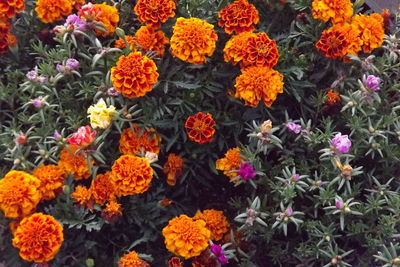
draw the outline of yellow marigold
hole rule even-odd
[[[232,179],[238,176],[238,172],[231,172],[239,169],[243,159],[240,154],[240,149],[236,147],[236,148],[229,149],[226,153],[224,158],[218,159],[216,162],[216,169],[219,170],[223,171],[225,175]]]
[[[250,32],[254,30],[254,24],[258,24],[259,20],[259,15],[257,10],[253,4],[249,4],[247,0],[237,0],[231,4],[221,10],[218,15],[219,18],[218,25],[225,28],[225,32],[229,34],[236,32],[237,34],[243,32]]]
[[[161,24],[165,22],[170,18],[175,17],[176,1],[174,0],[138,0],[134,8],[134,11],[138,17],[139,22],[144,23],[148,25],[153,28],[159,28]]]
[[[57,21],[63,20],[63,16],[67,16],[71,14],[72,12],[72,3],[68,0],[39,0],[36,2],[36,6],[35,10],[40,20],[45,23],[51,23]]]
[[[81,153],[76,151],[80,148],[74,145],[69,145],[69,151],[67,148],[63,148],[60,154],[60,159],[58,165],[63,168],[69,173],[73,175],[75,180],[86,179],[90,177],[91,173],[88,167],[88,161]],[[95,161],[91,160],[90,162],[90,166],[93,167]]]
[[[350,20],[353,15],[354,11],[350,0],[314,0],[312,4],[312,14],[315,19],[318,19],[324,22],[331,20],[334,24],[346,22]]]
[[[129,155],[124,155],[117,159],[114,163],[112,167],[112,174],[111,179],[115,187],[116,191],[116,197],[125,196],[135,194],[139,194],[143,193],[148,190],[151,181],[153,177],[153,170],[147,160],[143,158],[135,156]]]
[[[150,92],[155,83],[157,82],[159,75],[157,71],[157,67],[153,60],[147,57],[148,56],[143,56],[141,52],[137,51],[131,53],[127,56],[121,56],[117,62],[117,65],[111,69],[111,79],[115,89],[120,92],[126,97],[131,98],[135,98],[143,96],[148,92]]]
[[[79,185],[75,187],[75,190],[71,195],[78,204],[82,206],[88,206],[92,200],[92,191],[84,186],[80,185]]]
[[[10,29],[11,25],[11,23],[5,17],[1,18],[0,16],[0,54],[8,53],[10,45],[11,46],[15,46],[17,42],[16,38],[12,33]]]
[[[360,37],[363,42],[363,51],[366,53],[370,53],[376,48],[381,47],[384,39],[384,21],[383,16],[377,13],[372,14],[367,16],[367,15],[360,14],[353,17],[352,22],[360,31]]]
[[[96,8],[94,9],[99,9],[100,11],[96,17],[96,21],[102,23],[104,28],[107,31],[103,31],[96,29],[95,30],[96,35],[105,37],[108,36],[112,35],[117,27],[119,22],[119,17],[118,10],[116,7],[103,3],[101,4],[94,4],[92,5]]]
[[[126,254],[122,257],[120,259],[118,263],[118,267],[146,267],[150,266],[147,262],[141,259],[140,258],[138,254],[134,251],[130,251],[132,252]]]
[[[24,217],[28,215],[34,211],[41,198],[41,195],[39,189],[40,184],[40,180],[33,176],[25,172],[21,171],[16,171],[14,170],[7,173],[4,178],[0,180],[0,208],[4,213],[5,217],[12,218],[20,218]]]
[[[44,262],[52,260],[59,250],[64,240],[63,232],[63,228],[61,224],[55,220],[53,216],[42,214],[44,213],[35,213],[30,216],[23,219],[20,223],[14,234],[13,242],[13,246],[20,250],[19,254],[25,261]]]
[[[111,222],[116,222],[122,214],[122,209],[121,204],[118,203],[114,200],[113,200],[108,203],[107,203],[105,208],[102,210],[102,214],[101,215],[104,220]]]
[[[3,16],[8,18],[12,18],[13,17],[18,13],[23,12],[21,11],[25,9],[25,1],[23,0],[0,0],[0,16]]]
[[[131,129],[130,127],[123,130],[119,142],[119,149],[122,154],[126,154],[133,155],[144,152],[152,152],[158,154],[160,150],[161,137],[157,134],[154,128],[152,128],[149,130],[139,128],[137,124],[133,124]]]
[[[104,100],[102,98],[96,103],[98,104],[93,105],[88,108],[87,113],[89,114],[90,122],[90,123],[93,129],[98,128],[104,129],[108,128],[112,121],[113,117],[116,112],[115,106],[111,105],[108,107]]]
[[[109,171],[103,174],[97,174],[96,179],[92,180],[90,190],[92,194],[94,201],[100,205],[104,205],[105,202],[109,202],[110,201],[115,200],[115,191],[114,186],[111,180],[112,173]]]
[[[192,257],[200,255],[208,246],[211,233],[206,227],[206,222],[202,220],[194,220],[185,215],[181,215],[178,217],[176,217],[170,220],[167,226],[163,228],[162,233],[165,239],[165,244],[167,249],[171,252],[186,259],[192,258]]]
[[[171,152],[168,156],[167,161],[164,165],[163,168],[163,172],[167,175],[167,179],[166,181],[168,185],[174,186],[176,183],[178,177],[181,176],[183,169],[184,163],[182,157]]]
[[[232,36],[228,42],[226,44],[223,50],[225,63],[226,62],[230,62],[230,61],[234,64],[236,64],[242,60],[243,60],[244,54],[244,49],[246,46],[250,37],[255,36],[255,33],[245,32],[244,32],[237,35]]]
[[[272,68],[277,64],[279,57],[279,53],[277,47],[276,41],[270,39],[266,33],[260,32],[252,35],[248,37],[247,42],[243,49],[243,55],[242,66],[245,67],[252,66],[267,67]]]
[[[155,30],[148,26],[141,26],[135,35],[136,44],[139,46],[146,52],[151,50],[161,57],[163,57],[165,53],[165,44],[168,44],[169,42],[168,38],[165,35],[163,31],[159,30],[155,31]]]
[[[172,55],[184,61],[195,64],[203,64],[206,60],[206,56],[211,56],[215,50],[218,37],[214,30],[214,26],[201,19],[195,18],[190,18],[188,19],[180,17],[178,18],[173,30],[173,34],[170,41]]]
[[[214,241],[218,241],[222,239],[223,235],[228,232],[230,225],[223,213],[224,212],[212,209],[208,209],[210,210],[198,211],[197,212],[193,218],[195,220],[204,220],[206,223],[206,228],[211,231],[211,235],[210,239]]]
[[[278,94],[283,92],[283,76],[279,72],[274,70],[267,67],[258,67],[254,66],[242,70],[242,74],[236,78],[235,86],[236,90],[235,97],[239,98],[244,100],[246,105],[253,107],[257,106],[262,99],[266,106],[270,107],[275,100]]]
[[[67,175],[66,171],[61,167],[56,165],[48,165],[42,164],[37,168],[33,170],[33,175],[40,180],[40,185],[39,190],[42,196],[42,200],[50,200],[55,198],[56,194],[60,193],[64,184],[64,180]]]

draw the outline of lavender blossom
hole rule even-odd
[[[76,69],[78,68],[80,63],[79,62],[78,60],[72,58],[68,58],[70,59],[67,59],[65,66],[70,69]]]
[[[333,139],[331,140],[331,144],[334,148],[337,151],[343,153],[348,153],[352,144],[348,137],[348,135],[342,135],[341,133],[337,133]]]
[[[37,71],[33,70],[31,71],[29,71],[26,75],[27,78],[32,81],[36,81],[38,77],[38,75]]]
[[[76,14],[72,14],[68,16],[64,25],[68,30],[76,30],[83,31],[87,29],[88,27],[86,20],[82,19],[78,16]]]
[[[380,78],[373,75],[368,75],[366,79],[364,81],[364,85],[365,83],[366,87],[373,91],[379,91],[380,89],[379,84],[380,86],[381,80]]]
[[[288,130],[297,134],[299,134],[301,130],[301,125],[291,122],[287,122],[289,123],[286,123],[286,126]]]

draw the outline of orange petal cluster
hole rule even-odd
[[[39,190],[40,183],[39,179],[25,172],[21,171],[12,170],[6,174],[4,178],[0,180],[0,208],[4,213],[4,217],[19,219],[24,217],[32,213],[35,209],[41,198],[41,194]]]
[[[52,260],[59,250],[64,240],[63,232],[63,228],[61,224],[55,220],[53,216],[42,214],[44,213],[35,213],[30,216],[25,218],[21,221],[14,234],[13,242],[13,246],[20,249],[19,254],[25,261],[44,262]]]
[[[218,241],[222,239],[223,235],[228,232],[230,225],[227,219],[224,215],[222,211],[215,210],[213,209],[208,209],[210,210],[198,211],[197,212],[193,218],[195,220],[202,220],[206,222],[206,228],[211,231],[211,235],[210,239],[214,241]]]
[[[334,105],[340,101],[340,95],[339,93],[334,91],[334,90],[331,89],[326,92],[326,98],[325,103],[327,103],[329,105]]]
[[[238,172],[233,172],[239,170],[240,166],[244,160],[244,159],[240,154],[240,150],[237,146],[236,148],[232,148],[228,150],[225,154],[225,157],[217,160],[216,163],[216,169],[219,170],[223,171],[225,175],[232,179],[238,176]]]
[[[148,130],[139,128],[137,124],[133,124],[131,129],[130,127],[123,130],[119,142],[119,149],[122,154],[135,155],[144,152],[150,152],[158,154],[160,150],[161,137],[157,134],[154,128]]]
[[[186,62],[196,64],[204,64],[206,60],[206,56],[210,56],[213,54],[216,47],[216,42],[218,37],[214,30],[214,26],[201,19],[195,18],[190,18],[188,19],[180,17],[178,18],[174,27],[173,28],[173,34],[170,41],[172,55]]]
[[[129,155],[124,155],[117,159],[114,163],[112,167],[112,174],[111,179],[116,191],[116,197],[125,196],[135,194],[139,194],[143,193],[148,190],[151,181],[153,177],[153,170],[147,160],[143,158],[135,156]]]
[[[149,267],[150,265],[145,261],[141,259],[140,258],[136,251],[131,251],[131,252],[126,254],[122,257],[120,259],[118,263],[118,267]]]
[[[109,171],[103,174],[99,174],[95,177],[97,178],[93,180],[92,181],[90,188],[94,201],[100,205],[104,205],[107,201],[108,202],[115,200],[115,191],[114,186],[111,180],[112,173]]]
[[[218,24],[220,27],[224,27],[226,33],[230,34],[235,32],[238,34],[244,32],[251,32],[255,29],[253,24],[258,24],[259,20],[259,15],[257,10],[254,5],[250,4],[247,0],[237,0],[231,4],[221,10],[218,15],[219,19]]]
[[[235,97],[239,98],[244,100],[246,105],[253,107],[257,106],[262,99],[266,106],[270,107],[276,99],[278,94],[283,92],[283,76],[279,72],[274,70],[267,67],[260,67],[254,66],[242,70],[241,75],[236,78],[235,86],[236,90]]]
[[[207,142],[211,142],[215,133],[215,129],[213,128],[216,124],[211,114],[209,113],[206,114],[202,112],[198,112],[198,113],[192,116],[188,117],[185,123],[185,127],[188,135],[190,139],[200,144],[206,143]]]
[[[60,159],[58,165],[63,168],[67,172],[73,175],[75,180],[86,179],[90,177],[91,173],[88,166],[88,160],[78,151],[79,147],[70,145],[68,150],[67,148],[63,148],[60,154]],[[90,163],[90,167],[93,167],[94,164],[93,159]]]
[[[122,93],[125,97],[132,98],[137,98],[145,95],[146,93],[151,91],[155,83],[157,82],[159,75],[157,71],[157,67],[153,60],[147,57],[142,55],[143,54],[137,51],[131,53],[127,56],[121,56],[117,62],[117,65],[111,69],[111,78],[114,88],[118,91]]]
[[[366,53],[370,53],[376,48],[381,47],[385,36],[384,31],[384,21],[383,16],[377,13],[374,13],[370,15],[365,15],[361,14],[354,16],[351,23],[360,31],[360,37],[363,43],[363,51]]]
[[[25,1],[23,0],[0,0],[0,17],[12,18],[13,17],[18,13],[22,12],[25,8]]]
[[[64,184],[64,180],[67,175],[66,171],[61,167],[53,164],[47,165],[43,164],[33,170],[33,175],[40,180],[40,185],[39,190],[42,196],[42,200],[50,200],[55,198],[58,193],[60,193]]]
[[[114,47],[117,48],[125,48],[127,45],[128,44],[131,50],[134,50],[137,44],[136,43],[135,37],[130,35],[125,35],[125,38],[126,42],[121,38],[117,39],[115,42]]]
[[[266,67],[272,68],[277,64],[279,57],[279,53],[277,47],[276,41],[270,39],[266,33],[261,32],[257,33],[251,35],[247,40],[247,44],[243,47],[243,55],[242,66],[245,67],[253,66]]]
[[[93,4],[94,8],[99,11],[99,12],[96,17],[96,21],[102,23],[103,26],[106,31],[106,32],[96,29],[95,30],[96,35],[104,37],[112,35],[115,31],[116,27],[118,26],[119,20],[119,15],[118,10],[116,7],[103,3],[101,4]]]
[[[354,12],[352,4],[350,0],[314,0],[312,3],[312,14],[315,19],[318,19],[324,22],[331,20],[333,24],[341,23],[349,21],[353,15]]]
[[[170,18],[175,17],[176,1],[174,0],[138,0],[134,8],[134,11],[138,17],[139,22],[144,23],[153,28],[158,28],[162,25],[160,24],[166,22]]]
[[[85,206],[91,209],[93,205],[92,194],[91,190],[81,185],[79,185],[75,187],[75,190],[71,195],[77,203],[81,206]]]
[[[226,62],[232,62],[234,65],[243,60],[244,54],[244,49],[246,46],[250,37],[254,36],[254,33],[248,32],[244,32],[237,35],[232,36],[231,38],[226,44],[223,50],[225,63]]]
[[[105,216],[110,219],[110,218],[117,217],[122,215],[122,209],[121,204],[120,204],[113,200],[106,204],[106,207],[103,209],[102,214],[103,218]]]
[[[166,181],[168,185],[173,186],[176,184],[177,178],[181,176],[182,175],[184,163],[182,157],[171,152],[168,156],[167,161],[164,165],[163,168],[163,172],[167,175],[167,179]]]
[[[71,1],[67,0],[39,0],[36,2],[36,6],[35,10],[40,20],[44,23],[51,23],[57,21],[63,20],[63,16],[67,16],[71,14],[73,9]]]
[[[171,252],[186,259],[188,259],[199,255],[207,248],[209,244],[209,240],[211,233],[206,227],[206,222],[202,220],[195,220],[185,215],[181,215],[178,217],[176,217],[170,220],[167,226],[163,228],[162,233],[165,239],[165,244],[167,249]]]
[[[0,54],[3,54],[8,52],[10,46],[14,46],[17,44],[17,40],[15,36],[12,33],[10,29],[11,25],[8,20],[4,17],[0,17]],[[0,0],[0,4],[1,2],[1,0]]]

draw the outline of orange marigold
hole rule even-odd
[[[114,47],[117,48],[125,48],[127,45],[128,44],[131,50],[134,50],[134,48],[136,45],[136,41],[134,36],[129,35],[125,35],[126,44],[125,42],[122,38],[116,39]]]
[[[170,18],[175,17],[176,1],[174,0],[138,0],[134,8],[135,13],[138,17],[139,22],[144,23],[148,25],[153,28],[158,28],[162,25],[160,24],[166,22]]]
[[[240,154],[240,150],[238,147],[230,149],[225,153],[225,157],[217,160],[216,163],[216,169],[219,170],[223,171],[225,175],[232,179],[238,176],[238,172],[232,172],[239,170],[240,166],[244,160],[244,159]]]
[[[61,167],[56,165],[48,165],[42,164],[37,168],[33,170],[33,175],[41,181],[40,185],[39,190],[42,196],[42,200],[50,200],[55,198],[56,194],[60,193],[64,184],[64,180],[67,175],[66,171]]]
[[[94,201],[100,205],[104,205],[105,202],[109,202],[110,201],[115,200],[115,191],[113,183],[111,182],[111,178],[112,174],[111,171],[109,171],[103,174],[99,174],[95,177],[97,178],[93,180],[92,181],[90,188]]]
[[[64,240],[63,232],[63,228],[61,224],[55,220],[53,216],[42,214],[44,213],[35,213],[30,216],[23,219],[20,223],[14,234],[13,242],[13,246],[20,249],[19,255],[26,261],[45,262],[52,260],[59,250]]]
[[[242,60],[243,60],[245,48],[248,42],[248,39],[253,36],[253,37],[257,34],[248,32],[244,32],[237,35],[232,36],[230,40],[227,42],[223,50],[225,63],[226,62],[230,62],[231,60],[233,64],[236,64]]]
[[[108,203],[107,203],[105,208],[102,211],[102,212],[101,216],[107,221],[112,222],[116,222],[118,219],[122,214],[122,209],[121,204],[118,203],[114,200],[113,200]]]
[[[4,178],[0,180],[0,208],[4,213],[5,217],[12,218],[20,218],[24,217],[28,215],[34,211],[41,198],[41,195],[39,189],[40,184],[40,180],[33,176],[25,172],[12,170],[6,174]]]
[[[90,177],[91,173],[88,166],[88,160],[80,153],[76,151],[80,148],[78,146],[70,145],[68,150],[67,148],[63,148],[60,154],[60,159],[58,163],[59,166],[65,169],[65,171],[73,175],[76,180],[86,179]],[[90,167],[93,167],[95,161],[91,160],[90,163]]]
[[[272,68],[277,64],[279,57],[279,53],[277,47],[276,41],[270,39],[266,33],[261,32],[261,33],[252,34],[247,40],[247,42],[243,50],[243,55],[242,66],[245,67],[252,66],[267,67]]]
[[[195,220],[204,220],[206,223],[206,228],[211,231],[211,235],[210,239],[214,241],[218,241],[222,239],[223,235],[227,232],[228,232],[230,225],[227,219],[224,215],[222,211],[215,210],[213,209],[208,209],[210,210],[198,211],[197,212],[193,218]]]
[[[283,75],[276,71],[267,67],[258,67],[254,66],[242,70],[242,74],[236,78],[235,86],[236,90],[235,97],[245,100],[245,105],[255,107],[259,104],[260,100],[263,100],[266,106],[270,107],[276,99],[278,94],[283,92]]]
[[[179,259],[181,258],[176,257],[172,257],[172,258],[168,260],[168,266],[166,267],[183,267],[183,262]]]
[[[2,19],[0,16],[0,54],[3,54],[8,52],[10,46],[12,46],[16,45],[17,41],[16,37],[13,35],[10,29],[11,25],[9,21],[4,17]]]
[[[119,142],[119,149],[122,154],[126,154],[133,155],[144,152],[152,152],[158,154],[160,150],[161,137],[157,134],[154,128],[152,128],[149,130],[139,128],[137,124],[133,124],[131,129],[130,127],[123,130]]]
[[[116,90],[120,92],[126,97],[131,98],[135,98],[143,96],[148,92],[152,90],[152,88],[157,81],[159,76],[157,71],[157,67],[153,60],[147,57],[148,56],[143,56],[141,52],[138,51],[130,53],[128,56],[121,56],[117,62],[117,65],[111,69],[111,78],[113,85]]]
[[[247,0],[237,0],[231,4],[221,10],[218,15],[219,18],[218,25],[225,28],[225,32],[229,34],[236,32],[237,34],[243,32],[251,32],[255,29],[253,24],[258,24],[259,20],[259,15],[257,10],[254,5],[250,4]]]
[[[360,14],[353,17],[352,22],[360,31],[360,37],[363,42],[363,51],[366,53],[370,53],[376,48],[381,47],[385,36],[384,31],[384,21],[383,16],[377,13],[372,14],[367,16],[367,15]]]
[[[25,9],[25,1],[23,0],[0,0],[0,16],[3,16],[8,18],[12,18],[13,17],[18,13],[23,12],[21,11]]]
[[[326,92],[326,98],[325,102],[329,105],[333,105],[339,102],[340,100],[340,94],[331,89],[330,90]]]
[[[162,233],[165,239],[165,244],[167,249],[171,252],[186,259],[188,259],[199,255],[207,248],[209,244],[209,240],[211,233],[206,227],[206,222],[202,220],[195,220],[185,215],[181,215],[178,217],[176,217],[170,220],[167,226],[163,228]]]
[[[122,257],[120,259],[118,263],[118,267],[146,267],[150,266],[147,262],[141,259],[140,258],[138,254],[134,251],[130,251],[132,252],[126,254]]]
[[[88,208],[92,207],[93,202],[92,195],[90,188],[89,189],[84,186],[80,185],[79,185],[75,187],[75,190],[71,195],[74,199],[80,206],[87,206]]]
[[[71,14],[72,12],[72,3],[68,0],[39,0],[36,2],[36,6],[35,10],[40,20],[44,23],[51,23],[57,21],[63,20],[63,16],[67,16]]]
[[[314,0],[312,4],[312,14],[315,19],[318,19],[324,22],[331,20],[334,24],[346,22],[350,20],[353,15],[354,11],[350,0]]]
[[[141,47],[145,52],[149,51],[153,51],[158,55],[162,57],[164,56],[165,52],[165,44],[169,44],[169,40],[164,33],[160,30],[155,31],[151,27],[147,26],[141,26],[137,32],[136,31],[135,37],[137,45]]]
[[[188,19],[180,17],[178,18],[173,30],[173,34],[170,41],[172,55],[184,61],[195,64],[204,64],[206,60],[206,56],[211,56],[215,50],[218,37],[214,30],[214,26],[201,19],[195,18],[190,18]]]
[[[119,22],[119,17],[118,10],[116,7],[103,3],[101,4],[93,4],[94,8],[100,10],[97,16],[96,17],[96,21],[102,23],[104,28],[107,31],[103,31],[96,29],[95,30],[96,35],[105,37],[108,36],[112,35],[117,27]]]
[[[166,181],[168,185],[174,186],[176,183],[178,177],[182,175],[184,163],[182,157],[171,152],[168,156],[167,161],[164,165],[163,168],[163,172],[167,175],[167,179]]]
[[[215,133],[215,129],[213,128],[216,124],[211,114],[209,113],[206,114],[202,112],[198,112],[198,113],[192,116],[188,117],[185,123],[185,127],[188,135],[190,139],[200,144],[206,143],[207,142],[211,142]]]
[[[135,156],[129,155],[124,155],[117,159],[114,163],[112,167],[112,175],[111,179],[116,189],[116,196],[125,196],[135,194],[139,194],[143,193],[148,190],[151,181],[153,177],[153,170],[147,160],[143,158]]]

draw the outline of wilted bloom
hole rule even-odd
[[[285,216],[288,217],[292,216],[293,214],[293,209],[290,207],[286,209],[285,212]]]
[[[216,244],[212,244],[210,248],[210,249],[213,254],[217,259],[219,263],[224,264],[228,263],[228,259],[226,257],[221,245]]]
[[[341,209],[342,209],[344,205],[342,201],[338,200],[336,200],[335,204],[336,208]]]
[[[353,170],[352,166],[348,164],[344,165],[343,165],[341,169],[342,175],[346,180],[350,180],[351,179],[351,175]]]
[[[90,145],[94,140],[96,133],[96,131],[91,132],[91,130],[90,126],[82,126],[76,132],[72,134],[72,137],[68,138],[67,141],[69,144],[74,145],[81,147],[86,147]]]
[[[245,223],[247,225],[252,226],[257,217],[258,217],[259,213],[258,211],[254,211],[256,210],[249,208],[251,209],[247,209],[246,213],[247,217]]]
[[[380,89],[379,84],[380,86],[381,80],[380,78],[373,75],[368,75],[366,79],[364,81],[365,86],[371,90],[374,91],[379,91]]]
[[[331,144],[334,148],[335,150],[340,152],[343,153],[348,153],[352,144],[348,137],[348,135],[342,135],[341,133],[337,133],[333,139],[331,140]]]
[[[158,154],[156,153],[147,151],[145,154],[145,158],[150,164],[155,162],[158,161]]]
[[[256,175],[256,173],[253,166],[249,163],[246,162],[241,164],[239,170],[238,169],[238,174],[241,176],[243,180],[246,180],[254,178]]]
[[[301,125],[297,124],[293,122],[290,122],[286,123],[286,126],[288,130],[297,134],[299,134],[301,130]]]
[[[264,121],[261,126],[261,131],[264,133],[270,131],[272,128],[272,124],[271,120],[266,120],[268,121]]]
[[[176,257],[172,257],[168,262],[168,267],[183,267],[183,263],[181,262],[180,258]]]

